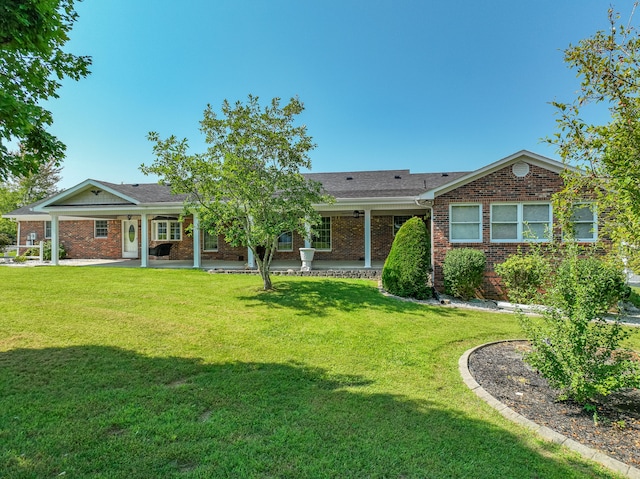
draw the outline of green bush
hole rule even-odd
[[[8,235],[4,233],[0,233],[0,253],[4,253],[6,249],[6,247],[12,244],[12,240]]]
[[[525,356],[525,360],[548,380],[551,386],[559,390],[562,398],[571,399],[583,403],[598,397],[604,397],[619,389],[640,386],[640,364],[633,360],[631,352],[620,347],[629,334],[618,321],[607,323],[602,316],[627,293],[624,283],[624,273],[621,265],[598,258],[581,251],[574,245],[569,245],[550,284],[548,293],[544,297],[546,307],[540,316],[519,314],[519,319],[532,346],[532,351]]]
[[[502,263],[495,266],[495,272],[501,278],[502,282],[506,288],[508,297],[511,302],[522,304],[531,304],[539,301],[541,290],[544,289],[548,281],[551,270],[551,266],[548,258],[541,254],[539,250],[535,249],[525,253],[519,252],[510,256]]]
[[[419,299],[427,299],[433,296],[429,284],[431,267],[430,262],[430,240],[426,226],[421,218],[415,217],[405,222],[398,231],[382,271],[382,285],[390,293],[403,297],[409,297]]]
[[[26,256],[22,255],[17,255],[19,256],[14,256],[16,257],[12,260],[16,263],[23,263],[27,261]]]
[[[551,291],[553,295],[552,300],[554,305],[571,314],[576,310],[576,314],[589,316],[594,318],[607,312],[629,294],[623,265],[618,263],[591,256],[587,257],[579,257],[575,255],[567,258],[560,263],[554,276],[555,287]]]
[[[486,258],[483,252],[479,250],[468,248],[459,248],[448,251],[443,262],[443,269],[445,292],[455,297],[463,299],[469,299],[476,296],[476,292],[481,285],[483,280],[486,263]]]

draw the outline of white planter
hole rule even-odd
[[[312,268],[312,262],[314,257],[315,249],[313,248],[299,248],[302,264],[301,271],[310,271]]]

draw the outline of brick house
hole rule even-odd
[[[431,234],[434,284],[441,291],[443,287],[442,262],[448,250],[460,247],[478,248],[486,253],[488,266],[483,292],[489,297],[502,295],[492,268],[528,241],[544,241],[545,232],[554,224],[551,196],[564,185],[560,174],[566,167],[560,162],[523,150],[472,172],[412,173],[408,170],[312,173],[306,175],[322,183],[326,192],[337,198],[334,204],[316,206],[324,219],[311,241],[285,231],[280,238],[275,260],[299,260],[299,247],[316,248],[314,263],[344,261],[367,269],[387,258],[396,230],[411,216],[424,217]],[[161,244],[172,244],[167,259],[192,261],[194,267],[201,267],[203,262],[234,261],[240,266],[255,264],[251,252],[244,248],[233,247],[201,230],[197,217],[189,216],[179,221],[183,208],[183,197],[171,195],[168,187],[156,184],[115,184],[87,179],[78,185],[38,203],[24,207],[5,215],[18,221],[19,245],[50,238],[54,244],[62,242],[70,258],[138,258],[142,267],[149,266],[151,249]],[[595,241],[597,237],[597,217],[585,204],[580,209],[578,230],[581,241]],[[193,234],[187,235],[184,229],[193,224]]]

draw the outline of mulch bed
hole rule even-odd
[[[530,347],[526,341],[495,343],[474,351],[469,358],[469,371],[474,378],[487,392],[506,405],[523,416],[540,425],[546,426],[553,430],[636,468],[640,468],[640,390],[625,390],[593,404],[597,407],[597,421],[594,421],[594,413],[571,401],[558,401],[558,392],[549,387],[547,381],[522,360],[522,353]]]

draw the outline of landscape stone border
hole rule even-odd
[[[504,417],[535,432],[545,440],[565,446],[586,458],[594,461],[616,472],[633,479],[640,479],[640,469],[630,466],[599,451],[584,445],[557,432],[545,426],[541,426],[521,415],[494,397],[478,384],[471,374],[468,368],[468,361],[471,354],[475,351],[488,346],[505,342],[524,341],[521,339],[512,339],[486,343],[468,350],[460,357],[458,364],[460,373],[465,384],[478,396],[499,412]]]

